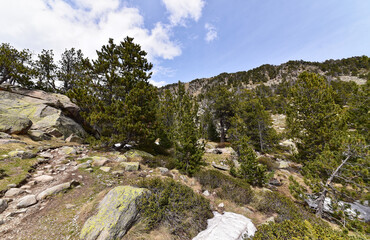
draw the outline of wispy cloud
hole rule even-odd
[[[216,30],[215,26],[211,25],[213,24],[206,23],[205,26],[205,28],[207,31],[205,38],[205,40],[207,43],[211,42],[217,38],[218,36],[217,30]]]

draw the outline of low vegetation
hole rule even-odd
[[[193,192],[191,188],[178,183],[171,179],[162,180],[157,178],[147,180],[143,180],[138,183],[138,186],[149,189],[152,193],[152,194],[142,200],[140,210],[145,220],[147,226],[147,230],[152,230],[161,226],[165,226],[169,228],[171,233],[181,239],[192,239],[197,233],[206,228],[207,224],[207,220],[213,216],[209,206],[209,201],[203,197]]]

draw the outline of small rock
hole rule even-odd
[[[159,171],[160,169],[161,174],[165,174],[169,171],[168,168],[162,167],[158,167]]]
[[[93,166],[97,166],[99,167],[103,166],[110,161],[105,157],[94,156],[93,158],[92,156],[93,162]]]
[[[40,130],[30,130],[29,129],[28,134],[32,140],[36,141],[49,140],[51,139],[51,135],[48,134]]]
[[[36,157],[37,155],[31,152],[16,150],[9,152],[8,155],[10,157],[15,157],[23,159],[28,159]]]
[[[26,208],[33,205],[37,203],[36,196],[34,195],[27,195],[29,196],[25,196],[21,198],[17,204],[17,208]]]
[[[54,177],[47,175],[41,175],[43,176],[39,176],[33,179],[38,182],[43,182],[43,183],[52,181],[53,179],[54,181]]]
[[[5,194],[4,196],[7,197],[13,197],[21,194],[25,192],[25,190],[18,188],[10,188]]]
[[[224,203],[221,203],[217,206],[220,208],[224,208]]]
[[[83,176],[82,175],[78,175],[78,178],[83,179]]]
[[[282,186],[283,185],[278,179],[274,178],[272,178],[269,182],[270,185],[277,186]]]
[[[126,171],[136,171],[140,169],[140,166],[139,162],[122,162],[121,165],[124,166]]]
[[[83,139],[82,139],[78,136],[74,134],[72,134],[67,138],[66,138],[65,142],[70,143],[68,142],[73,142],[81,144],[83,143]]]
[[[207,197],[211,195],[210,194],[208,190],[205,190],[203,193],[203,195]]]
[[[67,204],[65,205],[67,209],[70,209],[75,207],[76,205],[71,204]]]
[[[268,218],[264,221],[265,222],[261,224],[269,224],[271,221],[272,223],[276,221],[275,220],[274,216]]]
[[[38,183],[35,181],[30,181],[27,183],[31,186],[36,185]]]
[[[20,189],[30,189],[32,187],[28,185],[24,185],[20,187],[22,188]]]
[[[66,166],[64,165],[59,167],[58,166],[57,171],[65,171],[66,170]]]
[[[6,217],[6,218],[10,217],[14,217],[25,213],[27,212],[27,209],[21,209],[23,210],[19,210],[14,212],[9,213]]]
[[[182,175],[180,175],[180,179],[184,181],[185,182],[187,182],[187,180],[186,176]]]
[[[37,160],[39,164],[48,163],[49,161],[49,159],[41,158],[37,158]]]
[[[72,147],[70,147],[64,146],[66,147],[62,147],[59,152],[62,154],[67,155],[73,155],[77,153],[76,149]]]
[[[112,174],[118,176],[123,176],[124,175],[124,171],[122,170],[116,170],[118,171],[113,171]]]
[[[220,165],[213,163],[212,162],[212,166],[217,169],[219,169],[224,171],[228,171],[231,169],[229,167]]]
[[[117,162],[126,162],[127,161],[127,157],[124,155],[118,155],[115,159],[114,161]]]
[[[277,168],[281,169],[285,169],[290,167],[290,162],[284,161],[281,161],[277,162]]]
[[[12,137],[12,136],[6,133],[2,132],[0,132],[0,139],[11,139]]]
[[[0,213],[4,212],[8,206],[8,204],[6,200],[2,199],[0,199]]]
[[[8,184],[7,187],[12,188],[16,188],[18,186],[15,184]]]
[[[3,225],[5,222],[2,218],[0,221],[0,225]]]
[[[91,164],[86,162],[84,163],[78,164],[76,167],[77,169],[82,168],[90,168],[91,166]]]
[[[47,151],[43,152],[38,155],[45,158],[53,158],[53,154]]]
[[[100,167],[100,170],[106,172],[108,172],[112,169],[109,167]]]
[[[91,172],[89,173],[93,172],[93,169],[92,168],[87,168],[86,171]]]

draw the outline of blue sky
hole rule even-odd
[[[181,81],[186,82],[198,78],[215,76],[223,72],[233,72],[247,70],[265,64],[278,64],[291,60],[323,61],[327,59],[335,59],[361,55],[370,55],[370,0],[210,0],[53,0],[14,0],[10,1],[0,0],[0,42],[7,42],[18,48],[28,48],[37,54],[43,49],[53,49],[57,58],[67,48],[74,47],[82,49],[86,56],[94,59],[96,51],[112,37],[118,41],[129,35],[147,51],[149,60],[154,63],[152,83],[158,85]]]

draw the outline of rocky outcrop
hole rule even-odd
[[[149,191],[145,189],[128,186],[120,186],[111,190],[100,203],[98,207],[98,213],[87,220],[81,230],[80,239],[89,240],[108,240],[121,239],[136,220],[138,216],[138,209],[137,205],[139,201],[144,195],[149,193]]]
[[[76,122],[82,122],[79,112],[80,111],[79,107],[71,102],[68,97],[60,94],[49,93],[39,90],[26,90],[13,87],[9,88],[0,87],[0,131],[13,134],[26,134],[30,129],[30,135],[36,140],[42,140],[51,136],[67,138],[72,134],[78,135],[80,137],[85,137],[86,133],[82,126]]]
[[[225,214],[219,214],[218,212],[214,212],[214,217],[208,220],[208,224],[207,229],[199,233],[193,240],[240,240],[245,238],[243,237],[249,237],[253,236],[257,229],[254,225],[251,220],[239,214],[228,212],[223,213]]]

